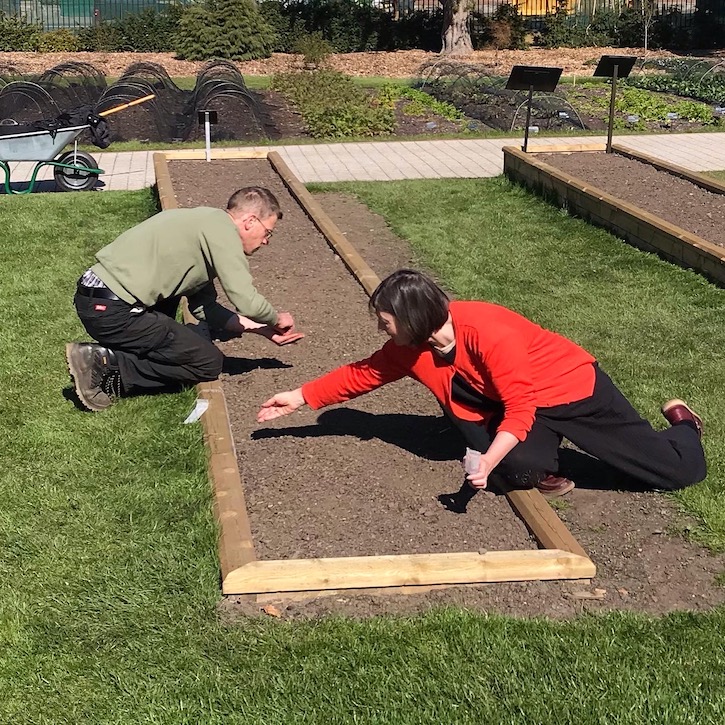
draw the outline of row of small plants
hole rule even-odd
[[[395,110],[400,99],[402,112],[411,116],[433,114],[454,121],[464,119],[463,114],[451,104],[439,101],[428,94],[417,89],[389,84],[382,86],[374,95],[356,85],[350,77],[338,72],[327,69],[317,69],[310,72],[278,74],[273,77],[272,88],[281,93],[293,104],[302,116],[309,133],[316,138],[342,138],[380,136],[394,133],[396,123]]]
[[[318,138],[336,138],[378,136],[392,133],[395,126],[395,116],[392,108],[378,103],[362,88],[355,85],[351,78],[335,71],[323,69],[312,72],[278,74],[273,77],[272,88],[280,92],[292,102],[302,116],[311,136]]]
[[[617,127],[644,128],[647,123],[657,122],[667,124],[674,120],[678,120],[707,125],[720,125],[724,119],[715,112],[712,106],[695,100],[685,99],[680,100],[646,89],[634,87],[634,77],[630,77],[626,84],[618,87],[615,108],[619,115],[614,120]],[[588,89],[602,87],[602,84],[592,81],[579,84],[578,88],[562,87],[568,99],[579,112],[604,117],[609,105],[609,87],[605,93],[595,94]]]
[[[663,92],[696,99],[705,102],[725,106],[725,74],[713,74],[707,76],[680,78],[664,75],[638,75],[627,80],[628,85],[649,90]]]
[[[459,121],[465,118],[464,114],[451,103],[439,100],[421,90],[409,87],[404,87],[392,84],[385,84],[376,95],[376,102],[384,107],[395,108],[397,101],[403,99],[402,112],[411,116],[422,116],[428,114],[433,114],[452,121]]]
[[[621,113],[638,117],[639,122],[664,121],[675,118],[707,125],[720,124],[721,118],[715,115],[713,108],[707,104],[692,100],[675,101],[640,88],[624,87],[618,90],[614,108]]]

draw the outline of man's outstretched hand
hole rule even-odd
[[[302,394],[301,388],[293,390],[279,393],[263,403],[257,414],[257,422],[266,422],[282,416],[288,415],[305,405],[305,400]]]
[[[255,329],[249,330],[251,332],[262,335],[274,343],[280,346],[296,342],[305,337],[304,333],[291,331],[281,332],[273,327],[266,326]]]
[[[280,313],[278,320],[278,324],[274,326],[256,322],[242,315],[238,314],[233,317],[227,325],[227,330],[237,334],[248,333],[254,333],[265,337],[274,343],[280,346],[294,343],[305,337],[304,333],[298,332],[294,330],[294,321],[289,313]]]

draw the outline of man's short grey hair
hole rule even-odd
[[[250,186],[242,188],[234,192],[229,199],[227,205],[227,211],[234,213],[250,213],[264,219],[274,215],[280,220],[283,216],[277,197],[268,189],[263,187]]]

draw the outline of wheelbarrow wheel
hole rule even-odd
[[[54,167],[54,176],[57,186],[64,191],[86,191],[92,189],[95,185],[99,175],[89,170],[98,168],[96,160],[88,153],[70,151],[58,157],[57,162],[71,165],[75,168]]]

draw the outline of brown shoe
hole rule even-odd
[[[574,482],[564,477],[549,475],[541,481],[535,486],[546,499],[553,499],[564,495],[572,491],[575,487]]]
[[[120,373],[117,367],[115,355],[111,350],[95,343],[68,343],[66,347],[66,356],[69,372],[73,379],[77,395],[82,404],[89,410],[96,412],[102,411],[112,405],[121,394],[121,384]]]
[[[701,418],[683,401],[679,399],[673,399],[663,404],[661,410],[662,414],[671,426],[682,424],[686,424],[695,429],[699,437],[702,438],[703,428],[703,423]]]

